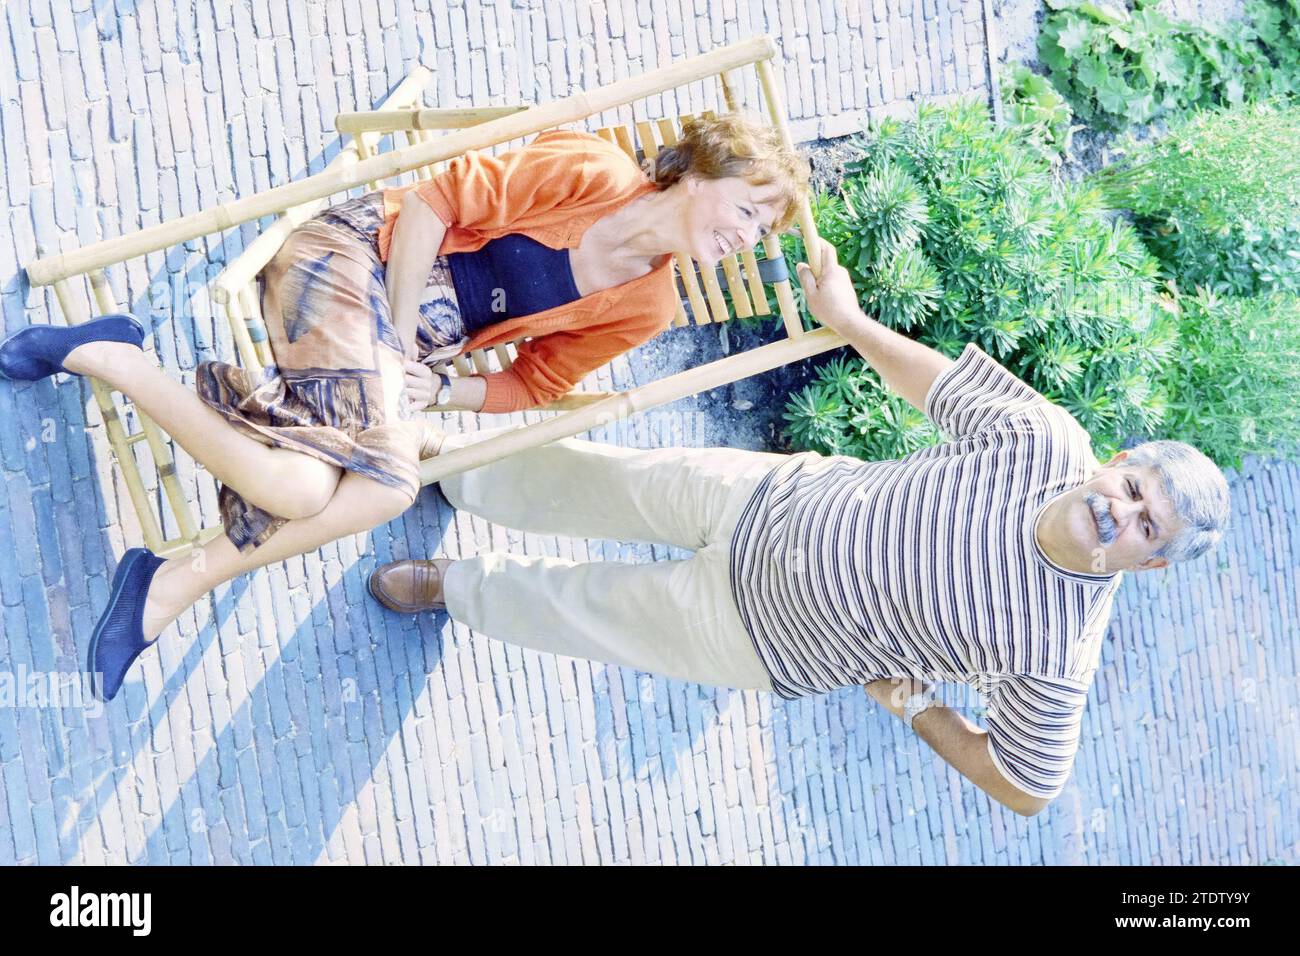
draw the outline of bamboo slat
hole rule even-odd
[[[504,458],[520,451],[606,425],[654,407],[830,350],[848,343],[830,327],[823,327],[793,339],[787,339],[756,348],[657,380],[549,419],[534,423],[489,439],[447,451],[421,463],[420,470],[422,485]]]
[[[141,431],[147,442],[165,494],[177,524],[182,540],[193,540],[197,534],[197,524],[179,481],[172,452],[167,440],[161,431],[143,410],[136,406],[135,411],[140,423]],[[97,270],[89,274],[93,295],[101,314],[122,311],[116,302],[103,270]]]
[[[89,378],[91,389],[101,414],[110,446],[118,462],[128,494],[139,520],[146,547],[152,550],[162,545],[163,537],[158,518],[151,503],[111,392],[106,384],[96,378]],[[54,290],[65,318],[70,325],[78,325],[90,316],[75,300],[75,294],[66,278],[53,283]]]
[[[746,250],[742,256],[746,281],[749,287],[754,312],[759,315],[769,315],[771,310],[767,302],[766,290],[759,271],[758,262],[752,250]]]
[[[770,119],[785,143],[790,149],[794,147],[784,113],[784,104],[773,72],[767,62],[760,61],[755,63]],[[786,333],[793,339],[805,335],[789,281],[784,280],[774,284]],[[807,201],[799,201],[796,219],[803,237],[816,237],[817,233]],[[820,248],[812,241],[805,241],[805,254],[815,277],[820,276],[822,268]],[[780,245],[776,237],[770,236],[763,242],[767,257],[775,257],[781,254]]]
[[[644,158],[654,158],[657,154],[659,148],[654,125],[647,121],[635,121],[636,138],[640,143]]]
[[[377,141],[372,140],[365,134],[358,134],[354,139],[355,146],[360,164],[375,157],[376,153],[374,146]],[[366,190],[371,193],[379,188],[379,179],[373,179],[366,182]]]
[[[725,256],[721,263],[732,303],[738,317],[746,318],[754,315],[738,264],[738,254]],[[726,318],[728,313],[724,312],[722,318]]]
[[[634,162],[637,161],[635,141],[631,129],[626,125],[619,125],[614,128],[615,139],[617,143]]]
[[[677,272],[686,291],[692,313],[698,324],[700,315],[707,316],[708,309],[698,283],[693,260],[686,252],[676,252],[674,256]],[[675,125],[671,119],[664,118],[656,122],[663,147],[670,147],[676,145],[678,141]]]
[[[384,132],[464,129],[524,111],[527,105],[472,108],[419,108],[383,109],[368,111],[340,112],[335,116],[335,130],[353,136],[368,132]]]
[[[736,112],[742,105],[738,93],[740,85],[740,77],[733,71],[723,71],[717,75],[722,90],[724,101],[729,111]]]
[[[260,304],[253,285],[249,284],[240,289],[238,297],[248,331],[259,360],[259,369],[275,364],[271,346],[260,310]]]
[[[247,324],[239,304],[238,295],[227,300],[225,304],[229,324],[242,367],[250,371],[257,371],[261,369],[262,364],[249,333]]]
[[[416,145],[425,141],[421,137],[423,131],[404,131],[403,135],[408,146]],[[432,177],[432,170],[427,166],[423,166],[415,169],[414,174],[417,181],[423,181]]]
[[[223,533],[223,526],[219,523],[211,526],[201,528],[194,539],[175,538],[166,540],[157,548],[151,548],[155,555],[164,559],[168,559],[192,554],[194,550]]]
[[[786,333],[792,339],[805,335],[791,287],[788,279],[773,283],[777,297],[779,310]],[[776,258],[783,255],[778,238],[769,236],[762,241],[767,258]]]

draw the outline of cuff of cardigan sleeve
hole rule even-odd
[[[436,178],[416,187],[415,192],[433,211],[447,228],[450,228],[456,217]]]
[[[483,375],[486,385],[486,390],[484,403],[480,411],[486,413],[506,413],[531,408],[538,404],[546,404],[546,400],[536,402],[515,371],[512,369]]]

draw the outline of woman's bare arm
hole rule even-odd
[[[426,203],[412,191],[405,195],[394,228],[385,275],[385,286],[395,329],[407,357],[414,360],[420,301],[446,232],[446,226]]]
[[[446,233],[446,226],[430,207],[411,191],[404,198],[394,228],[385,275],[385,284],[395,329],[407,360],[407,396],[420,407],[432,400],[440,382],[427,367],[415,362],[419,306],[434,260],[437,256]],[[478,411],[483,406],[487,385],[480,375],[466,377],[451,375],[451,402],[438,408],[445,411],[465,410]]]

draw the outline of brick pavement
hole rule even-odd
[[[184,617],[103,715],[70,708],[0,706],[0,862],[834,862],[867,863],[1296,861],[1297,666],[1298,465],[1255,463],[1233,481],[1237,532],[1219,557],[1123,586],[1070,788],[1046,813],[1027,821],[994,807],[855,690],[793,704],[521,651],[433,618],[400,619],[366,599],[365,574],[391,557],[500,549],[581,559],[654,560],[685,555],[673,549],[530,535],[451,513],[426,494],[402,520],[222,588]],[[853,131],[865,112],[905,112],[920,97],[982,90],[984,53],[978,3],[944,0],[785,3],[717,0],[568,4],[529,2],[215,2],[10,2],[0,5],[0,200],[10,231],[0,250],[5,331],[50,318],[50,293],[29,287],[20,268],[36,251],[92,242],[317,171],[339,146],[329,132],[335,111],[372,106],[418,61],[438,71],[430,103],[453,105],[547,100],[734,39],[768,31],[780,45],[793,132],[801,140]],[[102,425],[83,383],[0,389],[0,601],[0,676],[76,671],[118,553],[141,540],[120,481],[109,473]],[[154,325],[153,348],[168,368],[192,383],[195,362],[233,353],[202,287],[256,232],[248,226],[147,257],[109,275],[119,296]],[[729,442],[689,400],[589,437],[644,446]],[[654,373],[634,354],[593,375],[596,388],[627,387]],[[209,522],[216,514],[212,482],[182,454],[179,475]],[[665,113],[713,105],[699,90],[653,104]]]

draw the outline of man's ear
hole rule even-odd
[[[1133,570],[1152,570],[1167,567],[1169,563],[1168,559],[1163,558],[1150,558],[1136,566]]]
[[[1117,452],[1112,458],[1105,463],[1103,467],[1109,467],[1117,464],[1125,460],[1128,456],[1128,452],[1123,450]]]

